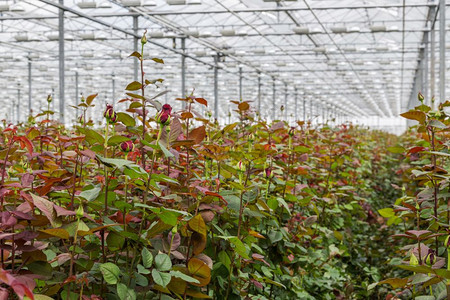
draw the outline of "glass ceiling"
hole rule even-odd
[[[170,91],[159,100],[171,102],[195,88],[195,95],[207,99],[214,114],[214,69],[216,56],[218,69],[218,118],[223,122],[227,121],[232,110],[228,100],[238,100],[240,96],[240,68],[242,72],[242,99],[254,101],[254,108],[260,107],[261,116],[271,119],[284,117],[292,121],[296,118],[312,117],[318,120],[332,116],[341,120],[357,120],[372,126],[391,120],[389,124],[398,126],[397,115],[415,105],[416,93],[420,90],[430,98],[429,31],[434,20],[439,20],[439,14],[434,14],[438,1],[418,0],[312,0],[282,1],[256,0],[69,0],[60,1],[44,0],[4,1],[0,3],[1,34],[0,39],[1,94],[4,104],[0,109],[0,114],[9,120],[24,121],[28,113],[31,71],[31,102],[33,113],[46,108],[47,94],[53,93],[55,111],[59,110],[59,8],[64,8],[65,106],[65,123],[72,123],[75,117],[74,105],[82,92],[85,96],[99,92],[99,102],[115,103],[124,96],[124,88],[135,76],[133,59],[127,56],[134,51],[136,36],[141,36],[145,29],[151,43],[146,45],[145,56],[164,58],[164,65],[148,61],[145,67],[148,79],[165,78],[164,84],[148,93],[157,93],[162,90]],[[186,53],[185,93],[182,92],[181,54]],[[436,51],[439,50],[439,25],[436,21]],[[97,105],[97,111],[91,114],[95,119],[103,109],[103,105]],[[436,53],[436,74],[439,74],[439,55]],[[285,113],[279,110],[280,105],[286,105]]]

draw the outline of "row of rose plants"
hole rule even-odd
[[[397,137],[386,133],[370,131],[347,124],[331,128],[298,121],[294,127],[280,120],[269,124],[255,115],[248,101],[233,101],[240,121],[221,127],[213,120],[198,113],[201,106],[208,106],[207,100],[191,95],[175,100],[183,102],[183,109],[175,112],[170,103],[162,105],[157,98],[164,93],[149,96],[163,80],[145,77],[144,62],[165,63],[162,59],[144,56],[145,34],[141,51],[130,54],[141,64],[141,80],[132,82],[125,88],[127,97],[119,101],[128,107],[121,113],[108,104],[104,109],[104,128],[95,128],[85,114],[96,104],[96,93],[87,97],[74,109],[79,117],[77,126],[67,128],[52,119],[53,112],[48,110],[30,118],[26,124],[11,125],[4,122],[0,134],[0,299],[168,299],[336,299],[380,297],[391,291],[381,284],[374,290],[370,284],[381,281],[394,267],[386,262],[396,258],[387,239],[395,231],[376,212],[401,195],[401,190],[392,186],[400,183],[401,175],[395,173],[400,158],[386,150],[399,141]]]
[[[450,205],[448,188],[450,177],[448,173],[450,152],[448,128],[450,124],[449,112],[450,102],[441,103],[434,108],[434,98],[431,106],[426,105],[423,95],[419,93],[418,98],[420,105],[402,114],[402,116],[416,123],[399,143],[388,150],[398,155],[400,162],[397,173],[402,176],[402,194],[389,206],[378,211],[386,220],[388,225],[396,232],[388,239],[396,256],[392,258],[391,263],[395,267],[388,278],[373,284],[371,288],[382,285],[390,287],[392,294],[405,299],[450,299],[450,243],[449,238],[450,230]]]

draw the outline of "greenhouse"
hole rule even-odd
[[[0,151],[0,300],[12,299],[63,300],[210,299],[450,299],[450,100],[447,73],[450,23],[446,0],[7,0],[0,0]]]

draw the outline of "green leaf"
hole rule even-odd
[[[164,273],[159,271],[155,269],[153,269],[152,272],[152,277],[155,283],[165,288],[170,282],[171,280],[171,275],[168,273]]]
[[[42,276],[50,278],[52,276],[53,270],[52,266],[47,262],[45,261],[35,261],[27,265],[28,270],[32,272],[33,274]]]
[[[396,267],[410,271],[418,273],[425,273],[423,274],[433,273],[434,275],[435,271],[433,269],[427,266],[419,266],[401,265],[397,265]]]
[[[158,141],[158,146],[159,144],[160,148],[163,152],[166,158],[170,158],[175,156],[160,142],[162,141]]]
[[[150,274],[150,270],[145,268],[145,267],[140,264],[138,264],[137,267],[138,273],[141,274]]]
[[[178,215],[171,211],[165,210],[164,211],[162,210],[160,214],[157,214],[164,223],[172,226],[176,226],[177,224],[178,219]]]
[[[200,282],[196,279],[183,273],[179,271],[175,271],[173,270],[169,273],[174,277],[179,278],[187,282],[191,283],[195,283],[199,284]]]
[[[438,120],[432,119],[429,123],[429,125],[440,129],[444,129],[448,127],[445,124]]]
[[[384,208],[379,210],[378,209],[378,213],[383,217],[388,218],[395,216],[395,213],[393,209],[391,208]]]
[[[130,127],[135,126],[136,124],[136,122],[134,118],[128,114],[127,113],[119,112],[118,111],[117,116],[118,120],[124,124],[125,126]]]
[[[284,208],[285,208],[289,215],[291,215],[290,209],[288,204],[287,203],[283,198],[280,197],[277,199],[279,203],[281,203]]]
[[[91,145],[97,143],[101,145],[105,144],[104,143],[104,137],[96,131],[95,131],[91,129],[85,129],[84,133],[86,136],[86,141]]]
[[[401,154],[405,152],[407,150],[403,147],[399,146],[394,146],[396,147],[388,147],[387,150],[392,153],[399,154]]]
[[[172,263],[169,256],[167,254],[161,253],[155,257],[155,265],[157,270],[162,271],[169,271],[172,267]]]
[[[88,190],[84,190],[78,195],[81,197],[87,200],[88,201],[92,201],[96,199],[101,191],[101,188],[99,187],[95,187],[93,188]]]
[[[109,284],[114,284],[118,283],[120,274],[120,270],[118,266],[112,263],[108,262],[109,263],[104,263],[99,266],[101,267],[99,267],[105,281]]]
[[[137,81],[134,81],[127,85],[127,87],[125,89],[129,91],[134,91],[138,90],[142,88],[142,84],[141,83]]]
[[[133,289],[129,289],[126,285],[122,283],[118,283],[117,286],[117,295],[119,296],[120,300],[136,300],[136,294],[134,290]]]
[[[123,142],[130,140],[131,139],[124,136],[116,135],[108,138],[108,145],[111,146],[117,145]]]
[[[230,243],[234,245],[234,248],[237,253],[244,258],[248,259],[249,257],[247,249],[240,239],[237,237],[232,237],[229,239]]]
[[[273,244],[277,242],[282,240],[282,233],[279,231],[278,231],[273,230],[269,232],[268,236],[271,243]]]
[[[142,260],[144,267],[149,268],[150,268],[153,262],[153,256],[151,252],[146,248],[143,248],[141,252],[142,258]]]
[[[131,57],[135,57],[139,59],[141,59],[141,54],[139,52],[135,51],[133,53],[128,56]]]
[[[223,251],[219,252],[218,257],[219,260],[230,272],[231,260],[226,252],[222,250]]]
[[[128,160],[122,159],[105,158],[99,155],[96,155],[96,158],[103,164],[109,167],[113,168],[115,167],[119,169],[123,168],[125,166],[136,166],[133,162]]]

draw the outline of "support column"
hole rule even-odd
[[[446,13],[445,0],[439,0],[439,13],[440,15],[439,20],[440,20],[439,24],[440,44],[439,43],[440,49],[440,69],[439,80],[440,84],[439,89],[440,103],[444,103],[446,99],[445,96],[445,86],[446,64],[446,57],[445,53],[446,49],[445,40],[446,27],[445,29],[446,19]]]
[[[313,117],[313,106],[312,99],[311,97],[310,104],[310,119],[312,123]]]
[[[435,57],[436,51],[435,46],[435,29],[434,22],[432,22],[432,27],[430,33],[431,37],[429,38],[431,39],[430,44],[430,84],[431,88],[430,93],[431,91],[430,104],[433,109],[434,107],[434,103],[435,102],[431,103],[431,99],[435,97],[436,94],[435,89],[436,84],[435,75],[435,66],[436,62]],[[432,15],[434,15],[436,10],[436,9],[433,5],[432,10]]]
[[[28,104],[29,116],[33,115],[32,114],[32,81],[31,66],[32,68],[31,62],[31,58],[29,58],[28,61]]]
[[[112,77],[112,105],[115,106],[115,75],[113,72]]]
[[[258,108],[258,112],[261,117],[261,75],[259,71],[258,73],[258,105],[257,103]]]
[[[288,99],[287,101],[288,97],[288,90],[287,83],[285,83],[285,91],[284,108],[284,115],[285,121],[288,121],[287,105]]]
[[[272,80],[273,78],[273,88],[272,105],[272,123],[275,120],[276,116],[276,105],[275,101],[276,93],[276,86],[275,79],[273,76]]]
[[[239,99],[241,102],[243,98],[242,93],[242,67],[239,67]]]
[[[184,54],[186,49],[185,48],[185,37],[181,38],[181,46],[183,54],[182,56],[181,54],[181,98],[185,98],[186,96],[186,89],[185,85],[186,75],[186,69],[185,71],[186,65],[186,58]],[[187,104],[188,103],[183,101],[183,109],[186,109],[187,105]]]
[[[429,101],[430,98],[428,94],[429,89],[428,85],[429,85],[428,77],[429,79],[429,71],[428,67],[429,61],[429,32],[425,34],[425,43],[423,69],[423,78],[422,76],[423,83],[422,88],[426,101]]]
[[[11,103],[11,111],[10,120],[13,124],[14,122],[14,112],[15,102],[16,102],[13,98],[13,101]]]
[[[138,31],[138,16],[133,16],[133,32],[135,33],[135,37],[133,39],[133,50],[136,52],[138,52],[138,43],[139,41],[137,37]],[[133,64],[134,70],[134,80],[137,81],[138,81],[138,60],[136,59],[134,59],[134,66]]]
[[[295,105],[295,122],[299,121],[298,120],[298,91],[296,87],[295,89],[294,97]]]
[[[303,102],[302,100],[303,108],[302,106],[303,110],[302,108],[303,116],[303,121],[306,122],[306,100],[304,95],[303,97]]]
[[[16,124],[19,124],[20,122],[20,106],[21,98],[20,83],[18,83],[17,95],[17,99],[16,114]]]
[[[65,124],[64,114],[65,104],[65,97],[64,93],[65,87],[65,69],[64,64],[65,60],[64,55],[65,55],[64,46],[64,10],[60,8],[59,11],[59,27],[58,25],[59,33],[59,121],[63,124]],[[59,0],[59,5],[64,5],[64,0]]]
[[[79,102],[79,74],[77,70],[75,73],[75,105],[78,106]]]
[[[214,57],[214,64],[215,62],[214,69],[214,117],[218,122],[218,61],[219,57],[217,53]]]

